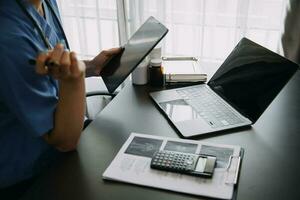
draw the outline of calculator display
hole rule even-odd
[[[205,158],[199,157],[196,167],[195,171],[200,172],[204,172],[207,159]]]

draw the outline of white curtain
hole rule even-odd
[[[181,55],[198,57],[207,67],[212,62],[214,66],[220,64],[226,57],[242,37],[246,37],[276,52],[279,52],[280,42],[281,35],[284,27],[284,22],[287,0],[57,0],[61,11],[63,23],[72,49],[80,54],[82,58],[90,58],[96,55],[103,49],[118,46],[126,42],[126,38],[130,37],[139,26],[150,16],[154,16],[169,28],[169,32],[161,44],[163,55]]]
[[[118,24],[117,19],[117,8],[116,1],[112,0],[57,0],[60,9],[63,25],[72,50],[75,51],[84,59],[92,58],[96,55],[103,49],[119,46]]]
[[[128,24],[130,35],[150,16],[154,16],[169,28],[169,32],[163,42],[163,55],[182,55],[195,56],[199,58],[203,61],[214,62],[222,62],[242,37],[246,37],[274,51],[278,52],[283,23],[285,14],[286,0],[126,0],[127,8]]]

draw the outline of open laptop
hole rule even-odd
[[[182,88],[166,90],[149,94],[166,116],[184,137],[188,137],[229,129],[251,125],[255,123],[272,101],[297,70],[299,66],[283,57],[253,42],[246,38],[243,38],[234,49],[207,84],[201,84]]]
[[[109,92],[112,93],[119,87],[128,76],[143,60],[160,41],[167,34],[168,30],[166,27],[153,17],[149,17],[144,23],[132,36],[124,46],[124,49],[122,53],[114,57],[106,64],[104,68],[101,72],[101,76]]]

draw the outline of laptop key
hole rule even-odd
[[[238,117],[233,111],[220,100],[216,98],[216,95],[206,87],[201,86],[196,88],[182,89],[177,90],[178,94],[183,97],[184,100],[196,110],[201,118],[206,121],[207,124],[213,128],[215,128],[232,125],[237,124],[244,121]]]

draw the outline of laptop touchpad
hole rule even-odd
[[[197,112],[193,107],[188,104],[182,99],[176,99],[178,100],[174,100],[165,102],[158,103],[161,107],[173,122],[185,121],[192,120],[199,118],[200,118],[199,114]]]

